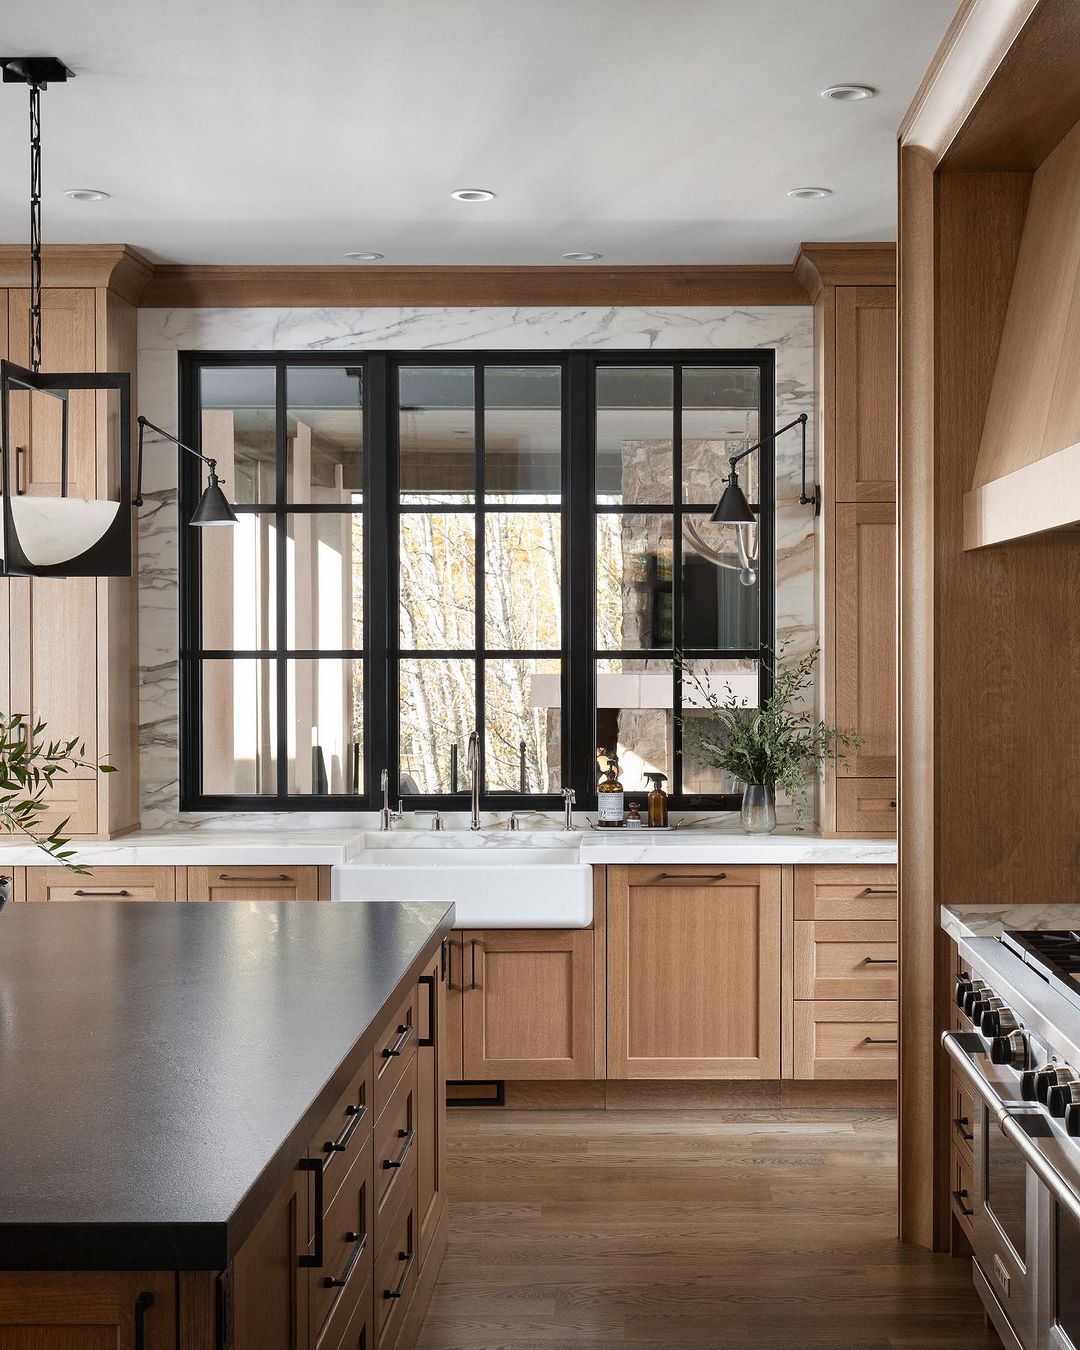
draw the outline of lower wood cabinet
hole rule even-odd
[[[288,868],[237,866],[233,867],[189,867],[185,869],[184,889],[179,899],[199,901],[244,900],[319,900],[319,868],[312,866]]]
[[[101,1350],[105,1346],[151,1350],[177,1350],[177,1309],[175,1272],[25,1272],[0,1271],[0,1344],[4,1350],[43,1350],[61,1346],[63,1350]]]
[[[892,1079],[897,1077],[898,1032],[898,1005],[893,1001],[876,999],[863,1001],[841,1000],[801,1000],[794,1004],[794,1075],[796,1079],[817,1080],[842,1079],[855,1080]]]
[[[417,995],[417,1018],[418,1022],[416,1107],[418,1136],[416,1150],[417,1170],[418,1259],[423,1269],[445,1207],[446,1070],[445,1066],[446,1012],[445,948],[420,977]]]
[[[175,869],[170,867],[120,866],[92,868],[89,875],[79,875],[59,866],[33,866],[25,869],[25,898],[32,902],[83,901],[103,899],[141,901],[175,901]]]

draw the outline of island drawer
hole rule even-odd
[[[805,865],[796,867],[794,878],[794,916],[796,920],[840,921],[879,920],[896,920],[898,912],[896,867],[892,865],[872,866],[830,864],[821,866]]]
[[[898,966],[897,925],[895,921],[863,922],[815,922],[797,921],[794,926],[794,978],[796,999],[895,999],[898,994]]]
[[[375,1317],[378,1333],[377,1350],[384,1350],[395,1345],[410,1305],[417,1281],[417,1224],[415,1195],[402,1197],[403,1201],[387,1224],[377,1243],[375,1258]]]
[[[417,999],[415,985],[406,998],[387,1021],[376,1039],[373,1060],[375,1110],[376,1118],[380,1115],[415,1055],[417,1043]]]
[[[408,1191],[415,1195],[417,1158],[417,1069],[415,1055],[402,1076],[388,1104],[377,1120],[374,1133],[374,1161],[376,1209],[376,1235],[381,1238],[383,1224],[387,1215],[400,1203],[400,1196]]]
[[[323,1161],[324,1204],[331,1205],[354,1160],[371,1136],[373,1120],[371,1072],[369,1068],[353,1079],[309,1145],[309,1156]]]
[[[326,1202],[323,1223],[323,1263],[312,1271],[310,1303],[310,1324],[318,1336],[339,1303],[369,1281],[373,1262],[372,1149],[369,1135],[364,1142],[332,1200]]]
[[[128,866],[94,867],[88,875],[77,875],[62,867],[33,866],[26,869],[25,892],[27,901],[40,902],[108,900],[155,901],[175,901],[174,867]]]
[[[897,1075],[898,1004],[891,1000],[841,1001],[837,1000],[803,1000],[794,1002],[794,1075],[797,1079],[818,1080],[854,1079],[894,1079]]]
[[[372,1291],[372,1283],[370,1276],[360,1284],[353,1280],[350,1285],[355,1285],[355,1294],[350,1288],[343,1291],[339,1302],[322,1333],[315,1343],[317,1350],[374,1350]]]

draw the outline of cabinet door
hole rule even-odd
[[[445,1075],[448,1081],[459,1082],[464,1079],[462,1036],[462,1010],[465,964],[465,953],[464,934],[458,930],[447,934],[444,945],[446,956],[446,1006],[444,1026]]]
[[[780,1078],[780,867],[675,865],[608,868],[608,1077],[658,1079]]]
[[[896,776],[896,755],[895,510],[891,504],[870,503],[861,505],[844,504],[836,507],[835,569],[835,715],[838,728],[857,731],[864,739],[860,748],[836,767],[839,777],[875,777]]]
[[[836,288],[835,367],[835,500],[842,502],[891,501],[895,499],[896,457],[896,288],[840,286]]]
[[[441,951],[420,977],[418,990],[417,1115],[418,1261],[423,1269],[432,1236],[440,1220],[445,1203],[443,1168],[445,1155],[446,1099],[446,1078],[444,1048],[446,997],[443,956]]]
[[[178,898],[197,901],[250,900],[318,900],[318,868],[310,866],[281,869],[276,867],[238,865],[233,868],[188,867],[184,878],[178,878]]]
[[[129,1349],[140,1345],[145,1350],[177,1350],[175,1274],[171,1272],[88,1272],[78,1271],[26,1272],[0,1271],[0,1344],[7,1350],[39,1350],[54,1346],[69,1350],[102,1350],[103,1345]]]
[[[26,899],[37,902],[76,901],[101,899],[120,900],[174,901],[175,896],[173,867],[128,866],[92,869],[90,875],[76,875],[64,868],[44,866],[27,868]]]
[[[593,999],[593,934],[591,930],[514,930],[465,933],[462,1007],[464,1076],[469,1080],[512,1079],[590,1079],[594,1076]]]
[[[308,1345],[308,1282],[298,1260],[307,1244],[307,1202],[306,1173],[297,1172],[264,1213],[237,1253],[230,1268],[231,1279],[227,1297],[231,1315],[231,1350],[297,1350]]]

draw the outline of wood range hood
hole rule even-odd
[[[963,540],[967,551],[1057,529],[1080,527],[1080,126],[1077,122],[1034,172],[971,491],[964,494]]]

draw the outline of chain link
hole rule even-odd
[[[40,108],[41,85],[30,82],[30,164],[31,168],[30,217],[30,366],[35,373],[39,371],[42,355],[42,272],[41,253],[42,241],[41,218],[41,145]]]

